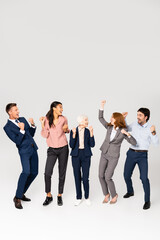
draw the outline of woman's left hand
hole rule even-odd
[[[129,136],[131,135],[125,130],[123,129],[122,128],[121,133],[126,135]]]
[[[65,124],[63,126],[63,130],[65,133],[69,131],[68,126],[69,125]]]

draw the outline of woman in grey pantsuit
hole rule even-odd
[[[106,102],[105,100],[101,102],[101,108],[99,111],[99,119],[102,124],[107,130],[106,138],[105,139],[100,149],[102,151],[100,160],[99,169],[99,178],[104,196],[105,196],[103,203],[107,203],[108,202],[110,198],[110,193],[112,198],[110,202],[111,204],[116,203],[118,197],[112,177],[120,155],[120,148],[123,140],[125,139],[130,143],[133,145],[136,145],[136,141],[126,130],[126,124],[123,115],[120,113],[115,112],[112,115],[109,123],[105,120],[103,116],[104,110],[104,106]]]

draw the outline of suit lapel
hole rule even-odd
[[[13,121],[8,120],[8,124],[11,125],[12,128],[20,129],[17,125],[12,122]]]
[[[76,129],[76,133],[78,145],[79,147],[79,135],[78,126]]]

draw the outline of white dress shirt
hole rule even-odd
[[[116,134],[118,129],[120,128],[118,127],[115,129],[113,125],[112,131],[110,136],[110,140],[111,142],[114,138]]]

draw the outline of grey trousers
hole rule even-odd
[[[57,159],[58,158],[59,179],[58,193],[61,194],[63,193],[64,185],[65,181],[66,171],[67,167],[69,150],[68,145],[66,145],[66,146],[58,148],[55,148],[49,147],[47,151],[47,159],[45,169],[45,192],[47,193],[51,192],[51,178],[53,171],[53,169]]]
[[[115,185],[112,179],[112,177],[114,173],[115,167],[117,166],[118,160],[110,157],[103,153],[101,155],[99,167],[99,178],[103,193],[105,196],[110,193],[112,197],[112,198],[116,196],[117,193],[116,192]]]

